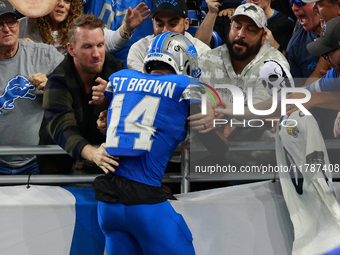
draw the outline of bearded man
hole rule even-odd
[[[252,88],[252,104],[256,104],[271,98],[271,96],[266,90],[259,78],[259,72],[265,61],[270,60],[276,60],[282,63],[289,69],[289,65],[286,59],[279,51],[272,47],[266,37],[266,30],[267,18],[262,8],[252,3],[247,3],[238,7],[232,17],[228,37],[225,44],[219,47],[199,55],[199,65],[202,70],[201,81],[214,87],[221,98],[227,101],[231,101],[235,100],[230,90],[222,88],[217,88],[216,85],[223,84],[231,84],[236,86],[243,92],[245,105],[248,106],[248,88]],[[257,128],[245,127],[242,125],[237,128],[224,125],[224,133],[227,138],[246,141],[253,140],[267,140],[268,136],[274,139],[274,135],[270,133],[270,128],[263,127]],[[212,120],[216,118],[211,107],[207,107],[207,115],[196,114],[189,117],[190,123],[193,129],[205,133],[210,131],[214,128]],[[241,163],[245,163],[244,158],[239,151],[237,154],[228,152],[229,155],[233,154],[232,159]],[[259,162],[255,155],[252,161],[250,155],[246,156],[248,164],[255,164]]]

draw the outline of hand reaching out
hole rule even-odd
[[[102,105],[106,103],[107,101],[107,100],[104,95],[104,91],[105,91],[107,85],[107,81],[99,77],[94,81],[100,84],[92,87],[92,100],[88,102],[90,103],[88,104],[95,105]]]
[[[135,28],[142,24],[149,16],[149,14],[151,11],[151,10],[147,8],[149,7],[143,2],[139,4],[133,9],[130,7],[128,7],[128,11],[126,15],[124,27],[124,30],[128,32],[132,32]]]
[[[201,133],[207,133],[213,130],[218,127],[214,127],[214,119],[217,119],[222,118],[222,115],[218,115],[216,116],[211,104],[207,101],[207,114],[204,115],[200,113],[195,114],[188,117],[189,123],[192,129]]]
[[[233,103],[229,101],[222,100],[223,105],[221,106],[213,106],[214,112],[215,112],[215,116],[222,115],[222,117],[228,119],[232,118],[233,114]]]
[[[114,172],[116,171],[114,167],[115,166],[119,166],[119,163],[116,161],[120,158],[111,155],[107,153],[105,148],[107,144],[103,143],[102,143],[100,147],[97,148],[89,144],[85,145],[81,152],[82,159],[83,158],[89,160],[93,162],[102,169],[105,173]]]

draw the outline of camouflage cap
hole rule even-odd
[[[245,3],[247,4],[243,4],[237,7],[234,14],[230,19],[233,21],[234,18],[238,16],[243,15],[247,16],[252,19],[259,28],[265,29],[267,24],[267,17],[264,12],[263,9],[256,5],[252,3]]]

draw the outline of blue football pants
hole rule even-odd
[[[168,201],[156,204],[126,205],[115,203],[109,203],[98,201],[98,216],[99,224],[105,236],[107,255],[158,255],[162,254],[173,255],[194,255],[195,253],[192,241],[192,236],[190,231],[182,216],[175,211]]]

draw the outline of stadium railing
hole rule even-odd
[[[186,193],[190,191],[190,182],[217,181],[250,180],[269,180],[279,177],[273,173],[237,173],[239,172],[225,174],[222,176],[209,176],[209,178],[196,177],[190,176],[189,163],[190,165],[189,154],[190,146],[184,145],[175,149],[181,151],[181,173],[165,173],[163,180],[164,183],[181,183],[181,193]],[[27,183],[36,185],[71,184],[91,184],[98,175],[99,174],[63,175],[33,175],[29,176],[25,175],[0,175],[0,185],[18,185],[27,184]],[[29,147],[21,146],[0,146],[0,155],[42,155],[67,154],[62,148],[57,145],[38,145]],[[229,142],[229,151],[262,150],[275,150],[275,142],[257,142]],[[338,140],[330,139],[332,140],[325,140],[325,143],[328,150],[340,149],[340,144]],[[333,172],[333,179],[340,179],[340,172]],[[199,147],[195,146],[195,150],[202,151],[206,150],[203,146]]]

